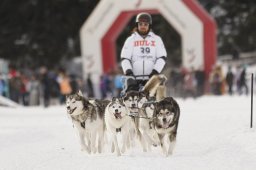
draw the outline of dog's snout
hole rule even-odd
[[[70,106],[67,106],[67,109],[70,110]]]
[[[132,107],[136,107],[136,104],[132,104]]]
[[[115,112],[118,112],[118,109],[115,109]]]
[[[166,122],[168,120],[165,118],[163,118],[163,122]]]

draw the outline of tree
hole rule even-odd
[[[237,1],[239,0],[228,1],[220,0],[222,1],[203,0],[199,0],[205,8],[215,19],[217,23],[218,29],[218,47],[219,55],[232,53],[233,47],[239,47],[241,52],[254,51],[256,48],[256,34],[255,30],[256,22],[256,2],[249,0]]]
[[[80,49],[79,30],[82,25],[99,1],[99,0],[90,1],[90,0],[44,0],[31,0],[27,1],[11,0],[2,0],[0,3],[0,17],[1,15],[0,24],[0,57],[5,58],[18,64],[18,66],[25,65],[29,66],[34,65],[36,66],[46,64],[44,65],[53,66],[60,61],[61,58],[68,58],[80,55]]]
[[[55,66],[62,59],[68,59],[72,57],[80,55],[80,46],[79,29],[86,20],[100,0],[29,0],[25,1],[15,0],[0,0],[0,58],[5,58],[13,62],[18,63],[18,66],[41,66],[39,65]],[[232,53],[232,48],[235,46],[239,47],[242,52],[253,51],[256,49],[256,34],[255,30],[256,22],[256,1],[246,0],[241,1],[235,0],[231,1],[219,0],[198,0],[204,7],[216,20],[218,29],[218,49],[219,55]],[[178,34],[159,14],[154,17],[154,31],[163,37],[163,41],[167,47],[167,51],[170,56],[173,63],[179,66],[181,53],[180,49],[181,40]],[[129,25],[119,37],[117,43],[118,54],[119,54],[124,41],[128,35],[133,26],[133,19]]]

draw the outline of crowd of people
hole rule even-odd
[[[25,73],[21,70],[10,68],[8,75],[1,74],[0,79],[0,95],[10,98],[11,100],[26,106],[44,105],[46,107],[55,104],[64,104],[66,95],[74,93],[80,89],[87,97],[94,98],[95,96],[94,91],[95,85],[92,81],[90,75],[88,75],[86,80],[82,80],[82,78],[68,73],[63,69],[53,70],[49,70],[45,67],[41,67],[38,71],[39,72]],[[189,69],[181,68],[172,70],[168,76],[168,81],[166,85],[170,96],[186,98],[191,97],[195,98],[205,94],[220,95],[226,94],[233,95],[235,94],[240,95],[244,94],[248,96],[249,92],[248,84],[249,80],[246,70],[246,66],[237,67],[236,70],[230,66],[225,74],[221,66],[220,65],[213,68],[212,72],[206,78],[205,73],[202,69],[194,70],[193,68]],[[113,70],[107,74],[100,75],[100,83],[95,86],[99,86],[101,98],[108,98],[114,96],[119,96],[123,87],[123,74],[121,68]]]
[[[78,78],[74,75],[68,75],[64,69],[53,70],[49,70],[45,67],[42,67],[34,72],[32,70],[28,70],[24,71],[24,69],[19,70],[14,67],[10,66],[9,73],[5,75],[1,73],[0,80],[0,95],[10,98],[13,102],[19,103],[25,106],[34,106],[42,104],[46,107],[52,104],[56,104],[58,103],[63,104],[65,101],[65,96],[69,94],[73,93],[79,89],[82,85],[82,80]]]
[[[193,97],[195,98],[205,94],[206,93],[216,95],[220,95],[227,94],[232,95],[236,94],[241,95],[243,94],[248,95],[249,93],[248,82],[249,80],[247,72],[247,66],[244,65],[233,68],[230,65],[227,72],[224,72],[221,65],[218,65],[213,68],[208,77],[207,78],[203,69],[199,69],[195,70],[193,68],[189,69],[182,68],[177,70],[172,70],[169,79],[168,86],[170,90],[170,94],[174,96],[179,96],[184,98],[189,97]]]

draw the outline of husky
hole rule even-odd
[[[154,110],[149,110],[155,105],[151,103],[153,103],[162,99],[167,96],[166,95],[166,90],[165,85],[167,78],[162,74],[158,74],[160,75],[155,75],[151,77],[142,89],[141,91],[137,91],[131,90],[126,93],[123,98],[125,104],[129,111],[129,114],[132,118],[134,124],[135,130],[136,131],[130,130],[130,136],[134,138],[136,136],[142,145],[144,153],[148,150],[146,148],[150,149],[152,145],[156,146],[160,144],[157,133],[155,131],[153,127],[152,129],[153,117]]]
[[[124,103],[128,109],[129,110],[129,114],[132,116],[137,116],[138,114],[138,103],[140,95],[140,92],[132,90],[130,91],[128,91],[123,98]]]
[[[134,146],[135,142],[134,138],[138,138],[140,141],[141,136],[138,126],[139,126],[140,114],[140,109],[144,103],[148,101],[148,94],[147,94],[142,91],[141,92],[130,90],[132,91],[128,91],[123,98],[123,100],[129,112],[129,116],[131,116],[132,122],[132,127],[130,128],[129,135],[132,146]]]
[[[131,127],[131,119],[128,115],[129,112],[122,99],[123,98],[116,98],[114,97],[110,103],[107,106],[105,110],[105,121],[107,132],[109,132],[109,134],[112,140],[112,146],[111,150],[112,152],[116,151],[117,156],[121,156],[121,152],[124,153],[129,144],[129,130]],[[120,151],[119,144],[120,146],[119,141],[117,137],[118,133],[120,133],[122,139],[121,142],[122,148],[120,153]]]
[[[160,141],[158,137],[158,135],[155,129],[154,128],[154,120],[155,108],[156,102],[147,102],[147,101],[143,103],[142,106],[139,106],[139,118],[138,125],[140,141],[144,152],[150,151],[152,145],[156,147],[156,146],[160,145]]]
[[[155,104],[154,121],[154,127],[158,135],[163,153],[167,156],[171,155],[175,146],[176,142],[176,137],[180,114],[180,109],[178,103],[171,97],[166,97],[160,101]]]
[[[155,75],[151,77],[142,89],[142,91],[134,91],[132,90],[127,92],[123,97],[125,105],[126,105],[129,111],[129,114],[133,119],[135,129],[135,133],[134,134],[132,129],[130,134],[132,138],[133,137],[137,136],[143,148],[143,151],[146,152],[147,151],[147,147],[150,151],[150,148],[152,145],[156,146],[160,143],[157,135],[155,131],[149,124],[152,124],[153,119],[152,116],[153,113],[147,113],[146,110],[152,108],[149,106],[155,106],[153,105],[145,105],[145,107],[143,107],[144,102],[145,103],[150,103],[158,101],[166,97],[166,92],[165,83],[167,79],[163,74],[158,74],[160,75]]]
[[[103,101],[101,102],[97,100],[90,100],[90,101],[84,97],[81,91],[78,91],[80,92],[74,94],[68,95],[66,97],[66,106],[68,115],[70,116],[74,125],[78,131],[80,139],[81,150],[86,152],[89,153],[93,152],[94,153],[98,152],[101,153],[103,148],[104,134],[104,111],[108,101]],[[96,138],[98,135],[97,147],[96,149]]]

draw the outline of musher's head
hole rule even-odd
[[[150,14],[149,13],[141,12],[143,13],[139,13],[136,18],[136,23],[137,29],[139,34],[143,35],[147,35],[149,32],[152,25],[152,19]]]

